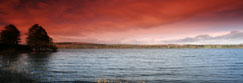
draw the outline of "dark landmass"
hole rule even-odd
[[[0,44],[0,53],[21,53],[36,52],[55,52],[58,50],[55,48],[48,48],[44,47],[41,49],[37,51],[27,45],[20,45],[22,44],[16,45],[12,45]]]
[[[60,43],[56,43],[57,48],[63,48],[80,49],[110,49],[108,48],[114,49],[112,48],[116,49],[131,48],[137,49],[142,48],[140,49],[145,48],[145,49],[148,48],[161,48],[165,49],[178,48],[243,48],[243,44],[233,45],[195,45],[187,44],[183,45],[175,44],[169,44],[153,45],[145,45],[129,44],[97,44],[93,43],[77,42],[58,42]]]
[[[29,46],[25,45],[12,45],[0,44],[0,52],[32,52],[32,50]]]

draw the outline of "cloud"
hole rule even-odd
[[[145,35],[137,31],[141,29],[145,30],[149,30],[152,28],[158,27],[161,29],[157,29],[162,33],[171,32],[178,32],[179,29],[182,29],[186,31],[191,31],[186,28],[180,26],[176,27],[163,27],[163,25],[171,24],[183,21],[194,17],[198,15],[205,15],[215,13],[219,13],[221,12],[229,14],[236,15],[234,18],[240,16],[242,12],[237,12],[242,10],[243,1],[239,0],[227,0],[223,1],[213,0],[152,0],[0,0],[0,28],[8,24],[14,24],[19,28],[21,32],[26,33],[29,27],[37,23],[44,27],[48,32],[54,39],[56,41],[66,41],[68,37],[79,37],[75,41],[84,41],[80,39],[89,39],[100,40],[105,39],[112,42],[119,42],[122,38],[124,42],[129,37],[133,37],[139,33],[142,35]],[[220,20],[224,20],[225,15],[217,15]],[[130,32],[128,31],[132,31],[135,33],[128,35],[124,32]],[[129,38],[132,40],[136,40],[136,38]],[[112,33],[111,35],[107,35],[107,33]],[[124,35],[126,36],[120,37],[119,35]],[[125,34],[120,34],[122,31]],[[75,39],[70,39],[71,42]],[[199,16],[199,19],[203,18]],[[56,40],[55,37],[59,37]]]
[[[208,35],[199,35],[195,37],[189,37],[181,39],[175,40],[162,41],[163,43],[170,44],[242,44],[243,42],[243,32],[237,31],[233,31],[227,34],[218,36],[213,36],[215,37]]]

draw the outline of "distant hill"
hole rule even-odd
[[[57,42],[59,43],[55,43],[58,48],[95,48],[105,46],[105,44],[97,44],[93,43],[79,42]]]
[[[82,42],[56,42],[56,44],[93,44],[95,43]]]
[[[128,44],[97,44],[93,43],[79,42],[60,42],[56,43],[56,45],[58,48],[71,48],[75,49],[79,48],[86,49],[90,48],[97,49],[101,49],[112,48],[116,49],[131,48],[162,48],[166,49],[175,48],[243,48],[243,45],[242,44],[236,45],[192,45],[188,44],[182,45],[172,44],[168,44],[152,45],[144,45]]]

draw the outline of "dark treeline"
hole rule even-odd
[[[43,52],[56,51],[56,49],[57,49],[52,40],[53,39],[49,37],[46,31],[43,27],[36,24],[29,28],[28,34],[27,32],[26,34],[27,36],[26,41],[27,45],[23,45],[19,44],[20,40],[20,31],[14,25],[10,24],[6,26],[5,26],[3,30],[1,31],[0,36],[0,51],[20,52]]]

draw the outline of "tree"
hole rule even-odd
[[[26,40],[27,41],[27,45],[33,49],[33,51],[55,51],[56,49],[56,48],[52,41],[52,38],[49,37],[45,29],[40,26],[37,24],[36,24],[32,26],[29,30],[27,34],[28,36]]]
[[[6,26],[5,26],[0,35],[0,41],[2,44],[11,45],[18,45],[18,44],[20,40],[20,32],[14,25],[10,24]]]

